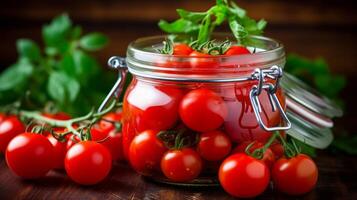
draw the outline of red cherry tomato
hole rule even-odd
[[[129,160],[132,167],[139,173],[146,174],[156,170],[160,170],[160,165],[161,159],[167,149],[161,140],[158,139],[157,136],[158,131],[148,130],[141,133],[134,138],[131,143],[129,151]]]
[[[236,55],[251,54],[251,53],[246,47],[242,46],[232,46],[223,54],[228,55]]]
[[[284,147],[279,143],[273,143],[270,147],[270,148],[273,152],[275,156],[275,158],[276,160],[284,156]]]
[[[28,179],[32,179],[41,177],[47,174],[48,171],[52,169],[54,161],[54,154],[52,145],[45,136],[37,134],[31,133],[22,133],[11,140],[7,148],[6,153],[6,161],[9,168],[17,175],[22,178]]]
[[[125,112],[124,121],[132,123],[132,124],[137,132],[141,132],[147,130],[166,130],[174,126],[178,119],[178,109],[179,103],[182,98],[183,94],[181,90],[171,87],[154,85],[137,81],[133,81],[133,82],[126,93],[126,97],[124,98],[123,113]]]
[[[64,160],[67,150],[67,142],[61,142],[55,138],[50,134],[47,137],[51,144],[52,144],[53,148],[53,154],[54,152],[53,159],[54,160],[53,167],[55,169],[64,169]]]
[[[129,160],[129,153],[130,145],[132,141],[136,135],[136,129],[135,131],[133,123],[123,123],[122,130],[122,140],[123,150],[124,158],[127,160]]]
[[[220,127],[223,123],[227,115],[227,108],[222,98],[216,93],[211,90],[205,89],[197,89],[191,91],[184,96],[180,104],[179,111],[180,116],[185,125],[192,129],[196,131],[205,132],[214,130]]]
[[[235,197],[242,198],[252,198],[257,196],[264,192],[267,187],[268,187],[270,175],[268,167],[261,161],[242,153],[238,153],[230,156],[223,161],[219,170],[219,180],[222,186],[226,192]]]
[[[211,73],[215,72],[210,70],[215,69],[216,69],[219,67],[219,63],[215,60],[214,56],[207,54],[202,53],[197,51],[193,51],[190,55],[190,64],[192,68],[197,69],[203,69],[208,70],[206,71]]]
[[[232,144],[228,136],[224,133],[220,131],[210,131],[212,132],[207,132],[203,133],[200,135],[200,139],[197,146],[197,150],[202,158],[209,161],[216,161],[221,160],[227,156],[230,152]]]
[[[114,129],[108,132],[107,133],[108,127],[104,130],[100,129],[101,128],[94,126],[96,127],[92,127],[91,132],[92,140],[95,141],[99,142],[103,145],[108,149],[112,156],[113,161],[120,160],[124,158],[123,152],[122,133],[118,132]]]
[[[166,152],[162,159],[161,163],[161,167],[162,171],[167,178],[173,181],[179,182],[183,182],[190,181],[196,178],[200,174],[202,167],[202,160],[197,152],[190,148],[185,148],[178,150],[170,150]]]
[[[53,119],[60,120],[67,120],[71,119],[71,116],[66,113],[62,112],[57,112],[59,113],[42,113],[43,116]]]
[[[189,46],[187,44],[181,43],[183,44],[174,44],[173,55],[190,55],[193,51],[193,49]]]
[[[122,114],[120,113],[111,112],[103,116],[103,117],[101,121],[100,119],[99,125],[100,129],[105,130],[103,131],[109,132],[116,128],[114,124],[105,120],[107,120],[114,122],[120,123],[122,116]]]
[[[264,162],[270,169],[274,163],[276,159],[274,154],[272,150],[269,147],[265,152],[263,156],[260,160]],[[239,144],[232,152],[232,154],[237,153],[245,153],[245,151],[248,145],[252,143],[250,142],[246,142]],[[261,148],[265,145],[264,144],[260,142],[254,142],[254,143],[249,150],[250,153],[253,153],[255,149]]]
[[[308,156],[303,154],[298,154],[297,156],[290,158],[281,158],[277,160],[272,169],[272,178],[274,185],[276,189],[284,193],[291,195],[299,195],[304,194],[312,190],[315,186],[317,182],[318,178],[318,170],[316,165],[312,159]]]
[[[25,131],[25,127],[24,126],[19,119],[15,116],[8,116],[2,115],[2,119],[0,122],[0,152],[2,152],[4,153],[8,144],[11,140],[12,139],[19,134],[24,132]]]
[[[110,171],[112,166],[112,159],[109,151],[103,145],[93,141],[82,141],[72,146],[68,151],[65,158],[65,169],[69,177],[75,182],[79,184],[86,185],[92,185],[98,183],[106,178]]]

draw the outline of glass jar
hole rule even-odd
[[[123,101],[123,116],[122,127],[124,154],[130,161],[131,148],[130,146],[134,137],[146,131],[150,131],[158,136],[158,140],[164,144],[166,149],[175,147],[175,139],[181,137],[183,145],[196,152],[199,156],[202,164],[199,175],[193,180],[180,180],[165,177],[161,170],[160,158],[139,167],[131,162],[134,168],[143,175],[152,177],[163,182],[174,183],[180,182],[186,184],[214,184],[220,162],[231,153],[232,149],[239,143],[255,141],[266,142],[271,135],[271,131],[282,131],[290,128],[290,123],[285,114],[285,97],[279,85],[279,80],[282,76],[282,71],[285,61],[285,52],[282,44],[273,39],[257,36],[250,37],[247,45],[252,54],[229,56],[222,55],[207,57],[195,57],[168,55],[157,53],[156,49],[161,48],[166,36],[155,36],[136,40],[129,45],[126,59],[112,58],[109,65],[126,66],[133,78],[125,93]],[[217,156],[207,155],[200,151],[198,144],[202,137],[213,132],[218,133],[228,142],[229,149]],[[155,157],[154,150],[146,149],[147,153],[137,152],[137,156]],[[228,34],[218,34],[213,37],[218,41],[223,41],[229,38],[234,41]],[[115,93],[123,83],[119,79],[111,93]],[[121,71],[119,75],[124,76],[125,72]],[[175,174],[175,170],[170,172]]]

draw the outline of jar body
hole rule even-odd
[[[223,159],[231,154],[232,149],[237,145],[244,142],[258,141],[263,143],[267,141],[272,134],[264,130],[258,124],[249,96],[252,87],[256,85],[256,81],[249,81],[229,83],[203,83],[177,82],[156,80],[139,77],[134,76],[132,81],[125,94],[123,104],[123,144],[125,156],[129,159],[130,155],[130,145],[134,137],[143,132],[149,130],[153,130],[158,133],[164,131],[179,131],[184,127],[185,131],[200,138],[204,134],[208,132],[217,131],[226,135],[230,142],[230,148],[228,153],[217,160],[206,160],[202,158],[203,165],[200,174],[204,176],[210,174],[215,178],[219,166]],[[259,97],[261,104],[262,110],[261,114],[263,122],[269,127],[278,126],[281,122],[280,112],[272,111],[272,108],[267,91],[263,90]],[[147,175],[163,175],[159,162],[156,167],[151,169],[138,172]],[[279,88],[276,93],[281,104],[285,109],[285,98],[281,89]],[[185,108],[186,104],[194,103],[197,100],[201,104],[211,104],[196,108],[193,106]],[[219,103],[206,102],[204,98],[211,98],[213,95]],[[198,143],[188,146],[200,155],[198,148]],[[209,109],[216,113],[211,115],[204,109]],[[202,99],[196,96],[203,95]]]

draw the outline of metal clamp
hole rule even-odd
[[[118,78],[114,85],[106,97],[103,101],[98,109],[98,112],[101,112],[108,104],[113,98],[119,98],[120,94],[121,95],[124,85],[126,75],[127,71],[127,67],[125,58],[116,56],[112,56],[108,61],[108,66],[119,71],[118,76]]]
[[[267,131],[272,131],[287,130],[291,128],[291,123],[286,115],[284,110],[279,101],[276,95],[276,92],[279,86],[280,80],[282,76],[282,70],[279,66],[274,66],[269,69],[261,69],[257,68],[251,75],[252,79],[258,80],[258,84],[252,87],[250,93],[250,100],[257,120],[260,127]],[[272,109],[273,112],[279,111],[281,116],[284,121],[284,126],[268,127],[264,124],[260,114],[262,111],[261,105],[258,97],[261,93],[263,89],[267,91]],[[266,77],[271,79],[275,81],[275,85],[265,82]]]

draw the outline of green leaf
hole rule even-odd
[[[209,40],[211,32],[211,29],[213,25],[211,23],[211,16],[209,13],[204,19],[202,22],[202,25],[199,31],[198,38],[198,45],[202,44]]]
[[[68,41],[70,32],[71,30],[72,23],[67,14],[63,14],[53,19],[51,23],[47,25],[43,26],[42,32],[44,41],[47,46],[56,48],[62,53],[66,52],[70,46]]]
[[[28,58],[30,60],[36,62],[40,60],[41,56],[40,49],[38,45],[33,41],[29,39],[18,39],[16,43],[18,54],[22,57]]]
[[[233,18],[232,17],[229,21],[229,25],[232,32],[234,36],[238,41],[246,37],[248,34],[244,27],[240,24]]]
[[[65,73],[61,72],[52,72],[49,77],[47,88],[47,90],[49,94],[54,100],[63,105],[70,103],[74,101],[78,95],[80,90],[80,85],[77,80],[69,76]]]
[[[184,19],[195,23],[199,23],[207,14],[206,12],[192,12],[182,9],[177,9],[177,13],[178,13],[180,17]]]
[[[184,19],[179,19],[171,23],[169,23],[163,20],[160,20],[158,24],[160,28],[164,31],[168,33],[176,34],[181,33],[191,33],[199,30],[199,25],[192,22],[188,20]]]
[[[73,40],[79,39],[82,33],[82,28],[80,26],[76,26],[72,29],[71,36]]]
[[[91,33],[82,37],[79,42],[80,47],[81,47],[86,50],[91,51],[99,50],[100,49],[104,47],[108,42],[108,38],[104,35],[100,33]]]
[[[232,1],[230,2],[232,7],[229,8],[229,9],[234,17],[234,15],[239,18],[244,18],[246,16],[246,12],[245,10],[241,8],[236,4]]]
[[[26,60],[22,60],[17,63],[11,66],[1,73],[0,78],[0,91],[12,90],[19,86],[20,86],[26,83],[28,79],[31,75],[33,71],[33,67],[30,62]]]

